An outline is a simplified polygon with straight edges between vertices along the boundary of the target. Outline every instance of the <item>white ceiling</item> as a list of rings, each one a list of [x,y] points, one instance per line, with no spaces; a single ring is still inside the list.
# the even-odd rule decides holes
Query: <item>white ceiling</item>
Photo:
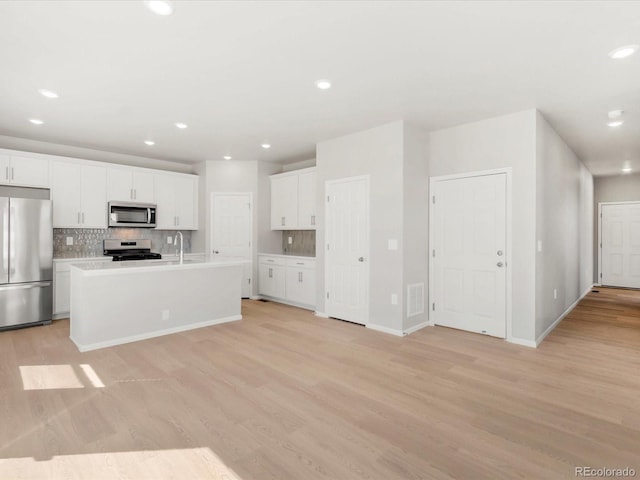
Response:
[[[611,60],[606,53],[623,44],[640,44],[640,2],[588,1],[558,2],[439,2],[325,1],[305,2],[175,1],[175,14],[166,18],[149,13],[142,1],[90,1],[0,1],[0,134],[188,163],[232,155],[235,160],[261,159],[286,163],[313,157],[317,142],[403,118],[432,130],[532,108],[539,109],[595,175],[618,174],[625,161],[640,171],[640,53],[623,60]],[[625,125],[616,129],[605,126],[608,110],[625,109]],[[316,89],[314,80],[328,78],[334,86],[326,92]],[[43,87],[60,93],[60,99],[46,99],[36,92]],[[26,119],[40,117],[46,124],[35,127]],[[177,120],[190,125],[185,131],[174,127]],[[152,148],[142,144],[148,137],[157,142]],[[269,151],[259,148],[262,141],[273,145]]]

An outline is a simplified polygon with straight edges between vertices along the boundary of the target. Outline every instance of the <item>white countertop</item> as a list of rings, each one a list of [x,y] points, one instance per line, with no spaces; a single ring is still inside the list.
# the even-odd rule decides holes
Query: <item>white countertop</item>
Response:
[[[86,261],[95,262],[112,262],[112,257],[108,256],[104,256],[100,255],[102,256],[90,257],[61,258],[54,258],[53,261],[56,262],[88,262]],[[205,253],[184,253],[185,258],[200,257],[205,257]],[[163,260],[168,259],[177,259],[179,256],[172,254],[163,254]]]
[[[71,265],[72,268],[80,271],[85,275],[105,275],[137,273],[206,268],[212,268],[249,263],[251,261],[240,258],[209,258],[207,259],[185,259],[182,264],[177,260],[150,260],[115,262],[93,261],[87,261]]]
[[[284,254],[280,254],[266,253],[261,252],[257,254],[259,255],[257,256],[269,256],[281,258],[293,259],[314,260],[317,258],[314,256],[300,256]]]

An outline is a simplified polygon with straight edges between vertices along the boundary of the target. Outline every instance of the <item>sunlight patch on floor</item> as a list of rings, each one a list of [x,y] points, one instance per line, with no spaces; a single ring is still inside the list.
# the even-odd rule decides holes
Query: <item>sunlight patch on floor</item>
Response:
[[[89,387],[100,388],[105,388],[104,384],[91,366],[87,364],[81,364],[78,369],[71,365],[31,365],[19,367],[22,379],[24,390],[72,389]]]
[[[111,480],[115,478],[122,480],[140,480],[147,479],[159,480],[172,478],[219,480],[242,480],[235,472],[225,465],[223,461],[207,447],[202,448],[116,452],[56,456],[44,461],[39,461],[32,458],[18,458],[0,459],[0,470],[6,478],[34,479],[55,479],[59,478],[72,479]]]

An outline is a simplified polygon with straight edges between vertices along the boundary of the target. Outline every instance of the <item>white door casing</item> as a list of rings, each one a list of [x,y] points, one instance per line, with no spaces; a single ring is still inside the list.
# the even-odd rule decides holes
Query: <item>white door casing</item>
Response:
[[[507,172],[499,172],[491,174],[471,174],[464,176],[434,178],[431,182],[431,214],[432,224],[430,257],[432,262],[431,295],[432,301],[430,315],[432,322],[439,325],[505,338],[507,334],[507,296],[509,276],[507,232]]]
[[[361,324],[368,323],[369,297],[369,234],[369,176],[361,176],[329,181],[325,182],[326,224],[325,290],[326,312],[328,316]]]
[[[621,202],[617,203],[599,203],[599,259],[600,281],[601,285],[635,288],[640,288],[640,202]]]
[[[253,216],[252,193],[248,192],[234,193],[215,193],[211,194],[211,230],[212,246],[210,254],[222,257],[239,257],[250,261],[244,267],[242,294],[243,298],[251,298],[252,286],[252,263],[253,249],[252,244]]]

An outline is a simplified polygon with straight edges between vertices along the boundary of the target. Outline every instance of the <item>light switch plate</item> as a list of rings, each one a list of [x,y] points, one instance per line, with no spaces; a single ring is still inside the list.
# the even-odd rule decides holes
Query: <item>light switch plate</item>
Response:
[[[67,236],[66,239],[66,245],[68,246],[72,246],[73,244],[73,237]]]
[[[397,239],[389,239],[388,242],[388,250],[398,250],[398,243]]]
[[[539,240],[537,242],[537,250],[538,252],[542,252],[542,242],[543,241]]]
[[[173,238],[170,236],[168,236],[167,239],[167,244],[172,244],[173,242]]]
[[[287,241],[290,246],[293,242],[293,240],[292,236],[288,236]]]
[[[393,305],[397,305],[398,303],[398,295],[394,293],[395,294],[391,294],[391,304]]]

